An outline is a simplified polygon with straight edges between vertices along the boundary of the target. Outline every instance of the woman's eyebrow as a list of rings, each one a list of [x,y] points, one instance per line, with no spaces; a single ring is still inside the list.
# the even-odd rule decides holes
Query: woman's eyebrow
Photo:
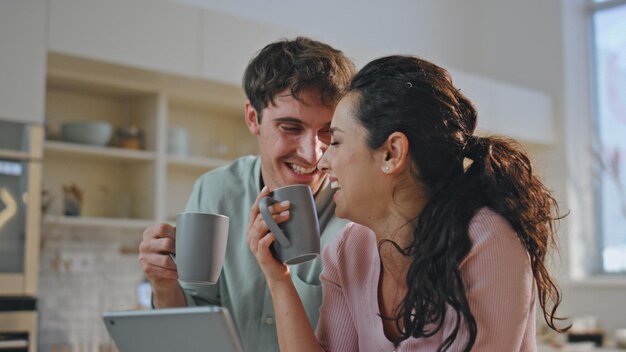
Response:
[[[337,132],[344,132],[343,130],[338,127],[334,126],[335,127],[330,127],[329,131],[331,134]]]

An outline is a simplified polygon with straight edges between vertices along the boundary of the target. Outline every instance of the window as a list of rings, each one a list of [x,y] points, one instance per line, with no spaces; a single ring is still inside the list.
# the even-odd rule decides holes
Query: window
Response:
[[[593,48],[596,112],[596,129],[595,134],[597,170],[597,186],[596,195],[598,232],[600,236],[601,264],[602,271],[606,273],[626,273],[626,1],[602,1],[596,0],[592,6],[593,32]]]

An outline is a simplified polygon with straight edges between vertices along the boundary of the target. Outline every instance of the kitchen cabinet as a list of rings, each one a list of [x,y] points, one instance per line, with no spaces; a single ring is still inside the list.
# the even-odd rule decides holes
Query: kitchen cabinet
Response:
[[[48,61],[46,113],[47,139],[44,150],[44,186],[50,200],[47,222],[100,225],[115,224],[143,227],[156,222],[173,221],[177,213],[183,211],[195,179],[203,173],[228,163],[240,155],[257,153],[256,140],[248,131],[243,118],[244,95],[240,87],[91,60],[51,52]],[[59,132],[65,121],[108,121],[116,130],[132,126],[142,132],[143,148],[139,150],[122,148],[113,144],[102,147],[63,142]],[[83,199],[80,217],[64,217],[62,188],[73,183],[82,191]],[[182,143],[187,144],[183,151],[172,147],[173,131],[185,131]]]
[[[240,85],[246,66],[255,53],[266,45],[281,38],[295,38],[299,32],[266,23],[256,22],[239,17],[203,10],[202,21],[202,40],[201,44],[202,56],[201,74],[204,78]]]
[[[72,0],[51,0],[50,15],[49,49],[56,52],[178,74],[193,76],[198,76],[200,56],[199,44],[201,10],[171,1],[157,0],[118,0],[96,1]]]
[[[45,89],[47,10],[48,1],[44,0],[2,0],[0,6],[0,119],[31,123],[42,123],[44,119],[44,93]]]
[[[249,59],[263,46],[280,38],[289,38],[298,35],[295,31],[269,24],[205,10],[200,7],[162,0],[122,0],[100,1],[66,0],[50,0],[50,13],[49,50],[60,53],[92,59],[144,68],[238,85]]]
[[[501,135],[516,139],[524,143],[539,146],[552,146],[556,141],[556,135],[554,123],[554,104],[552,98],[543,92],[491,79],[487,77],[454,70],[451,73],[456,85],[472,100],[478,111],[478,121],[477,132],[482,135]]]

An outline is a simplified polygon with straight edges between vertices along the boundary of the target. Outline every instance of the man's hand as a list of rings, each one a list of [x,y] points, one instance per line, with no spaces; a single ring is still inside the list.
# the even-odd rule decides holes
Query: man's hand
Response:
[[[143,270],[151,284],[153,292],[153,303],[155,307],[168,307],[185,306],[185,301],[184,296],[178,282],[178,275],[176,266],[169,253],[175,253],[175,246],[176,228],[168,224],[159,224],[146,229],[143,234],[143,238],[139,246],[139,259]]]

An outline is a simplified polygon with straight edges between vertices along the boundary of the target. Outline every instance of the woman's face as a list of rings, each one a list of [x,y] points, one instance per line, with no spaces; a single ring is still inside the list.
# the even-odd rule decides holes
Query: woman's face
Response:
[[[345,96],[338,104],[331,123],[331,143],[317,166],[329,175],[332,187],[337,189],[334,195],[336,206],[335,214],[339,217],[344,218],[367,225],[369,221],[376,218],[384,203],[385,184],[381,167],[376,161],[376,151],[371,150],[366,143],[367,130],[354,117],[353,108],[358,100],[356,94],[352,93]]]

